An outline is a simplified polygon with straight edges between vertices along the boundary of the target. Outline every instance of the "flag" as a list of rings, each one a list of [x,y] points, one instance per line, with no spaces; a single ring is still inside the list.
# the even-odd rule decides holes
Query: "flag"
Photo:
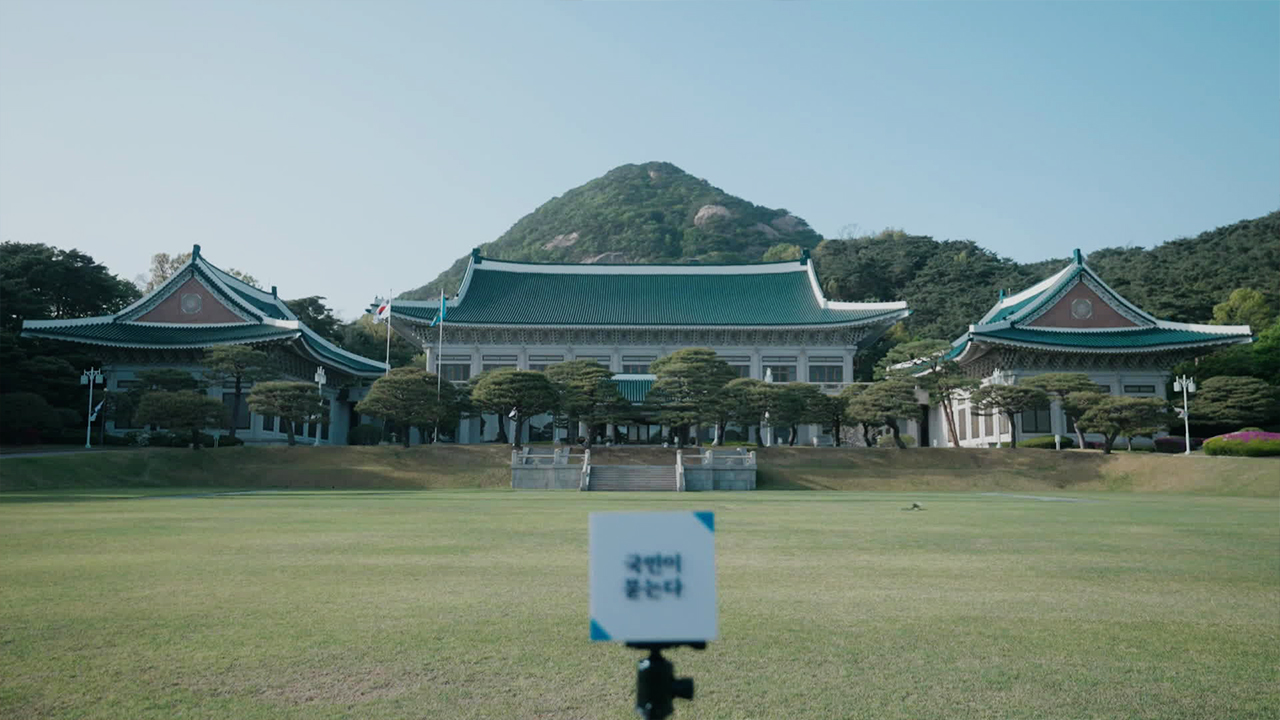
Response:
[[[517,417],[517,408],[513,407],[508,416],[509,418],[514,419]]]
[[[95,421],[105,402],[105,400],[103,400],[94,408],[89,419],[89,423]]]
[[[391,301],[388,299],[379,305],[375,313],[376,319],[380,321],[389,319],[391,312]]]
[[[438,314],[435,319],[432,320],[429,327],[434,327],[438,324],[444,321],[447,308],[447,303],[445,295],[442,290],[440,301],[440,309]]]

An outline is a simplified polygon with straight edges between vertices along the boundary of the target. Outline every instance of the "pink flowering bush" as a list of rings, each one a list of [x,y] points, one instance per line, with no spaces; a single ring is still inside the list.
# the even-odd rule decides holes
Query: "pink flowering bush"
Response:
[[[1280,433],[1275,433],[1256,430],[1248,430],[1217,436],[1206,440],[1203,446],[1204,452],[1208,455],[1228,455],[1257,457],[1262,456],[1280,456]]]

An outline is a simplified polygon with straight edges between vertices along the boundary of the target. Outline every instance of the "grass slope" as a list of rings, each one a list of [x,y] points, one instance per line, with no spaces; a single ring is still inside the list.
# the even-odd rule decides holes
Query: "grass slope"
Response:
[[[917,491],[978,490],[1110,490],[1280,497],[1280,462],[1273,458],[1189,457],[1138,453],[1056,452],[1041,450],[918,449],[914,450],[775,447],[757,451],[760,489]],[[26,458],[8,458],[0,461],[0,489],[144,487],[268,487],[334,489],[397,489],[494,488],[510,486],[509,448],[498,445],[451,445],[440,447],[249,447],[196,452],[174,449],[132,450]],[[674,462],[675,450],[655,447],[593,448],[591,457],[594,464],[668,464]]]
[[[971,494],[792,492],[687,495],[476,492],[290,492],[268,494],[66,502],[57,493],[5,493],[0,520],[0,718],[33,718],[544,718],[630,718],[636,651],[587,641],[587,513],[600,510],[715,509],[722,639],[705,652],[673,651],[677,672],[697,678],[697,700],[677,713],[699,718],[1272,718],[1280,714],[1280,527],[1275,500],[1096,493],[1093,502],[1048,502]],[[924,502],[926,512],[901,512],[912,501]]]

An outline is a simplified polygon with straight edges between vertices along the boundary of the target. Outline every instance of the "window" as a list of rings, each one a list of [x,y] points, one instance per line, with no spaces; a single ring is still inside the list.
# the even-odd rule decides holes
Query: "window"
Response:
[[[1153,394],[1157,391],[1155,385],[1124,385],[1123,388],[1124,393],[1148,393]]]
[[[1050,407],[1047,405],[1021,413],[1022,419],[1021,431],[1025,433],[1047,433],[1052,431],[1050,416]]]
[[[441,364],[442,376],[444,380],[452,382],[458,382],[470,380],[471,368],[469,363],[465,364]]]
[[[728,364],[738,378],[746,378],[750,377],[751,358],[748,356],[718,356],[718,358]]]
[[[236,419],[236,429],[241,430],[248,430],[251,426],[251,422],[250,411],[247,404],[247,394],[242,394],[240,398],[239,407],[239,413]],[[227,412],[227,420],[230,422],[236,407],[234,392],[224,392],[222,396],[222,401]]]
[[[957,418],[956,428],[958,436],[961,441],[968,439],[967,433],[968,427],[966,420],[966,410],[962,408],[957,411]]]
[[[984,417],[983,427],[984,425],[984,430],[983,437],[990,437],[994,436],[994,419],[990,414]]]
[[[262,431],[267,432],[276,432],[276,416],[264,415],[260,417],[262,422],[261,425]]]
[[[750,378],[750,364],[747,365],[730,365],[731,369],[736,373],[737,377],[742,378]]]
[[[482,355],[482,372],[488,372],[493,370],[510,368],[514,370],[517,366],[517,356],[513,355]]]
[[[621,374],[650,374],[649,371],[650,366],[647,364],[623,364],[622,366]]]
[[[970,417],[970,434],[973,439],[978,439],[980,436],[980,414],[971,410]]]
[[[822,365],[816,366],[811,365],[809,368],[809,382],[816,383],[836,383],[843,382],[843,367],[835,365],[827,366]]]
[[[575,355],[574,360],[591,360],[595,361],[606,368],[611,368],[612,357],[607,355],[589,356],[591,355]]]
[[[320,436],[322,440],[329,440],[329,425],[328,418],[330,417],[331,403],[330,399],[324,399],[322,402],[321,418],[325,421],[320,424]]]
[[[529,355],[528,369],[532,371],[545,371],[550,365],[560,363],[564,361],[564,355]]]
[[[1009,433],[1009,426],[1007,416],[1001,414],[998,419],[999,431],[1000,433],[1005,434]]]
[[[764,370],[772,373],[772,381],[776,383],[786,383],[796,380],[796,365],[767,365]]]

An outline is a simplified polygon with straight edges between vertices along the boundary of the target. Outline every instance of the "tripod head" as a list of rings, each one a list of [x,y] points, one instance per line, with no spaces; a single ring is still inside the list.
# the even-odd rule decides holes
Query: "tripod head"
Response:
[[[649,656],[639,661],[637,667],[636,711],[646,720],[662,720],[669,717],[674,711],[673,700],[677,697],[692,701],[694,694],[693,678],[675,678],[674,666],[661,655],[662,650],[685,645],[702,651],[707,646],[704,641],[679,643],[628,643],[628,647],[649,651]]]

